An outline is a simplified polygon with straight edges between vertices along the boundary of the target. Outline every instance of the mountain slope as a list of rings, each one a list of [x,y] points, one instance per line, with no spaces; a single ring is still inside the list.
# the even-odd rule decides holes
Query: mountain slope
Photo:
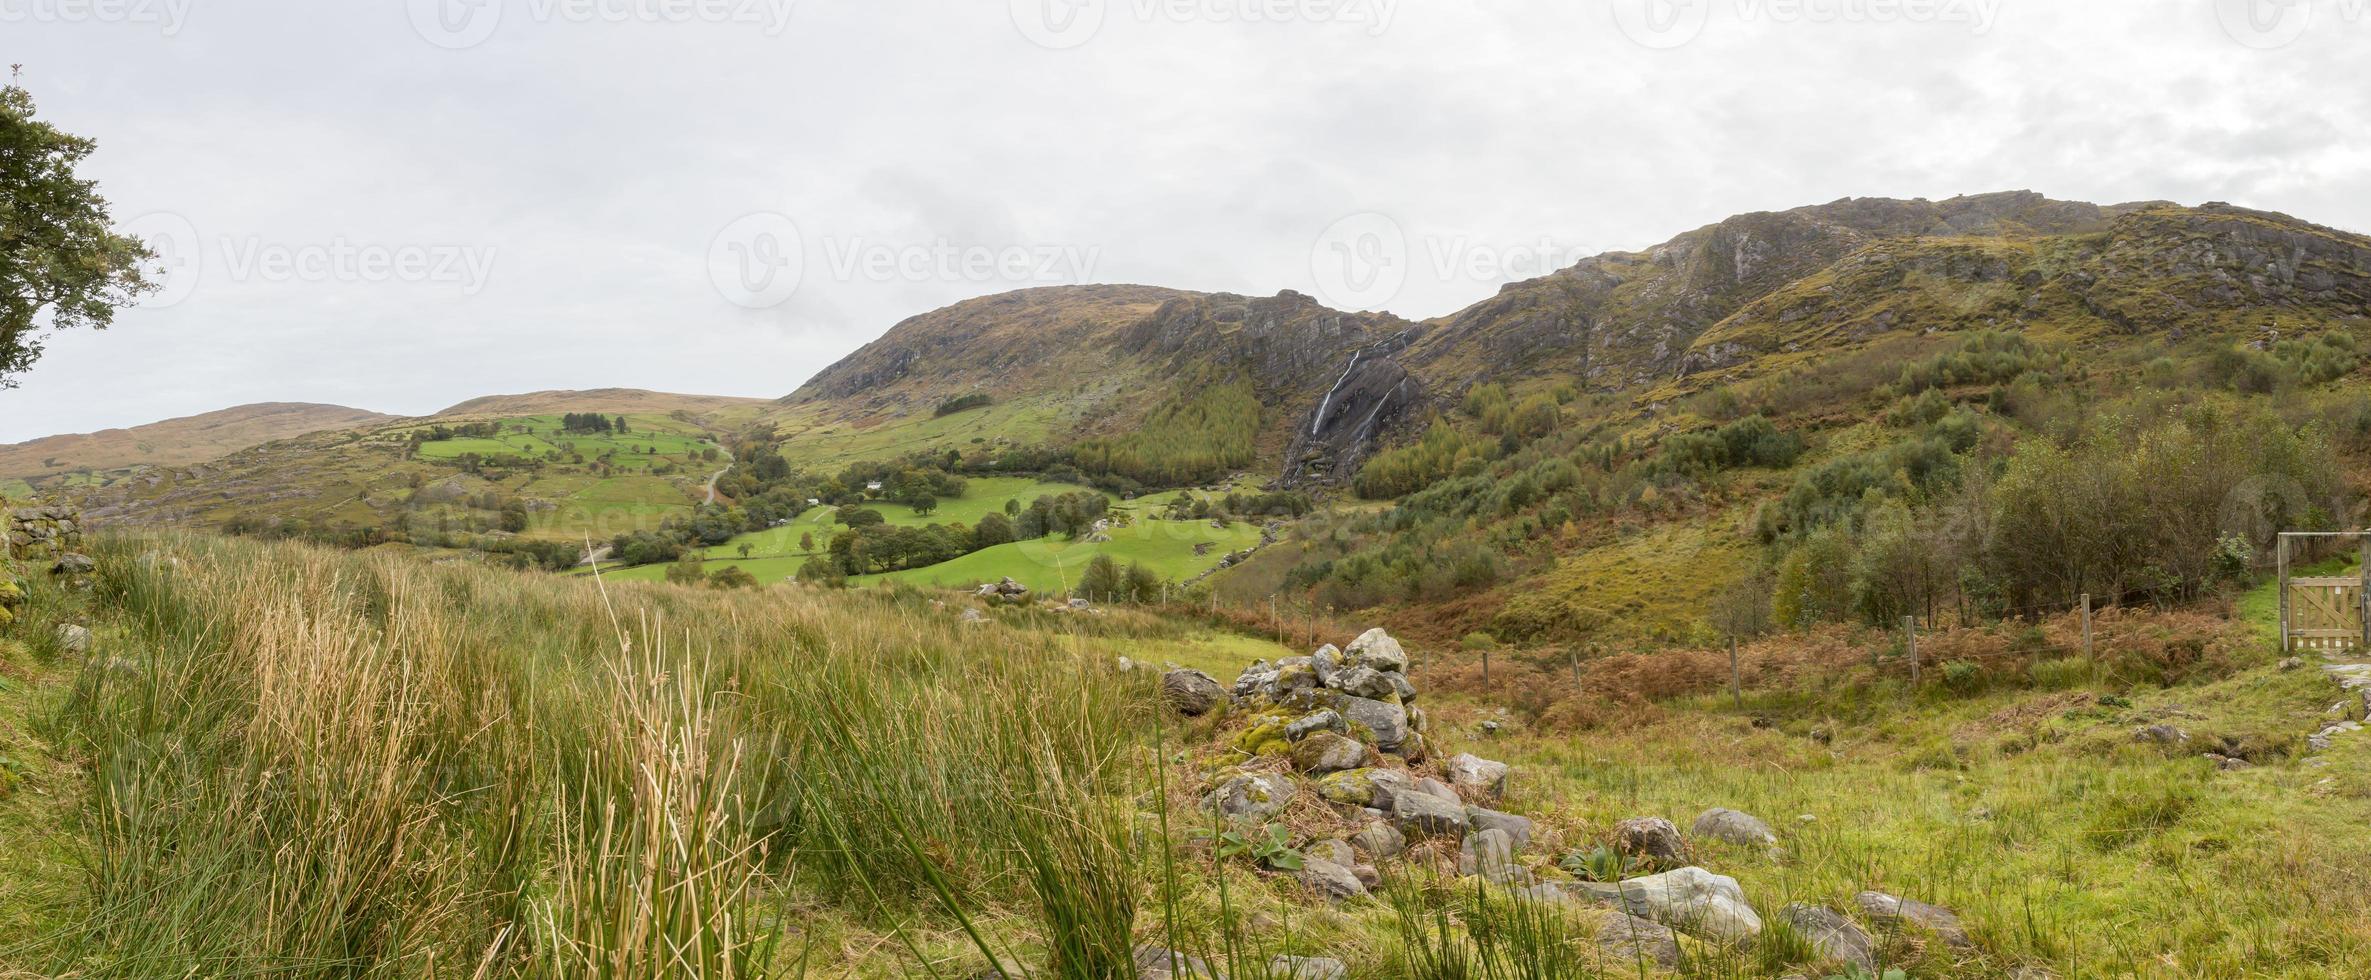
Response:
[[[137,465],[186,465],[208,461],[251,446],[322,430],[352,428],[391,420],[395,417],[337,405],[274,402],[253,404],[132,427],[81,434],[60,435],[0,446],[0,478],[31,478],[77,471],[113,469]]]

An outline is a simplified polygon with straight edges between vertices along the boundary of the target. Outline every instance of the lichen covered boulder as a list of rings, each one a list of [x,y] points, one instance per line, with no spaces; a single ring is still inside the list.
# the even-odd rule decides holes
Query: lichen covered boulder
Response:
[[[1370,753],[1367,746],[1348,737],[1328,732],[1318,732],[1293,745],[1290,754],[1296,769],[1314,775],[1321,775],[1364,768]]]
[[[1354,640],[1344,652],[1344,663],[1353,666],[1364,666],[1380,672],[1404,672],[1409,664],[1403,647],[1383,629],[1379,627],[1367,631]]]

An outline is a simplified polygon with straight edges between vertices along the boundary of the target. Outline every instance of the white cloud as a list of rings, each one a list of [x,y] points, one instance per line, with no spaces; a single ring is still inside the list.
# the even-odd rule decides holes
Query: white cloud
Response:
[[[1386,307],[1419,318],[1451,312],[1536,269],[1514,257],[1642,247],[1727,215],[1860,195],[1931,196],[2022,187],[2089,201],[2222,199],[2371,230],[2367,89],[2354,69],[2370,33],[2358,0],[2313,0],[2307,30],[2269,50],[2236,42],[2213,4],[2164,0],[1950,0],[1989,19],[1912,16],[1912,0],[1714,0],[1685,44],[1649,48],[1620,30],[1614,7],[1666,0],[1448,0],[1330,6],[1315,0],[1105,0],[1092,36],[1060,49],[1037,45],[1013,21],[1040,0],[768,0],[753,23],[713,14],[745,5],[487,0],[500,15],[478,44],[453,51],[423,38],[405,4],[282,2],[188,5],[169,34],[157,22],[10,21],[0,60],[21,61],[46,117],[101,142],[91,167],[123,218],[163,210],[184,216],[206,244],[200,282],[178,305],[126,311],[111,332],[60,335],[20,390],[0,392],[0,441],[128,424],[259,400],[313,400],[416,413],[489,392],[615,385],[775,397],[903,317],[971,296],[1040,282],[944,271],[838,274],[830,248],[1092,255],[1090,279],[1241,291],[1318,290],[1309,259],[1320,234],[1350,214],[1388,214],[1410,242],[1405,279]],[[481,290],[400,277],[231,278],[224,241],[296,251],[329,246],[472,249],[495,256]],[[754,211],[788,215],[804,237],[804,279],[784,304],[753,312],[723,298],[709,280],[710,245],[721,228]]]

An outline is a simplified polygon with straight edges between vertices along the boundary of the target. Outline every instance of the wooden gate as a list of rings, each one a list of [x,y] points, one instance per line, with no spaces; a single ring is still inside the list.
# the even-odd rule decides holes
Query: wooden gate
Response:
[[[2280,610],[2283,652],[2300,649],[2328,651],[2371,649],[2371,563],[2371,532],[2282,532],[2278,541],[2278,563],[2280,579]],[[2330,577],[2290,577],[2289,570],[2291,538],[2357,537],[2366,557],[2356,575]]]

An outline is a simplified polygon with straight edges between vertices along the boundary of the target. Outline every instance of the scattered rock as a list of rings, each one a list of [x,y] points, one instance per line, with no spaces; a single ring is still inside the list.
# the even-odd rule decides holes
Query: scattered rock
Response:
[[[1619,903],[1626,911],[1685,932],[1724,942],[1748,939],[1762,931],[1762,921],[1746,900],[1735,879],[1690,866],[1659,874],[1612,883],[1581,882],[1568,886],[1590,896]]]
[[[1164,699],[1179,713],[1191,717],[1206,714],[1223,701],[1226,694],[1216,679],[1201,671],[1181,668],[1167,671],[1162,676],[1161,686]]]
[[[1858,967],[1863,971],[1874,972],[1875,962],[1874,943],[1867,933],[1840,914],[1823,907],[1798,903],[1787,905],[1780,913],[1781,920],[1786,922],[1816,950],[1823,959]]]
[[[1307,957],[1279,955],[1272,958],[1267,966],[1271,980],[1347,980],[1349,973],[1346,965],[1340,960],[1322,957]]]
[[[1345,663],[1354,666],[1363,666],[1384,672],[1406,672],[1407,658],[1402,646],[1383,629],[1379,627],[1368,630],[1352,642],[1345,652]]]
[[[1394,794],[1390,811],[1394,824],[1403,832],[1413,837],[1462,837],[1469,825],[1464,806],[1424,792],[1400,792]]]
[[[2173,725],[2160,723],[2137,727],[2134,731],[2134,739],[2140,741],[2150,741],[2162,744],[2173,745],[2185,742],[2190,738],[2183,730]]]
[[[1225,781],[1206,800],[1206,804],[1223,817],[1244,822],[1261,822],[1281,812],[1290,802],[1296,790],[1294,781],[1280,774],[1239,774]]]
[[[1449,759],[1446,768],[1450,783],[1458,789],[1482,799],[1494,799],[1503,793],[1509,769],[1507,765],[1468,754],[1460,754]]]
[[[1368,893],[1366,887],[1348,867],[1323,858],[1304,855],[1302,866],[1293,873],[1295,878],[1312,891],[1333,904],[1356,898],[1365,897]]]
[[[1973,948],[1975,944],[1962,925],[1957,915],[1948,909],[1872,890],[1859,893],[1854,899],[1870,920],[1883,927],[1894,928],[1905,922],[1915,925],[1934,933],[1948,945],[1962,949]]]
[[[2306,665],[2303,659],[2296,657],[2287,657],[2278,662],[2277,669],[2283,672],[2293,671],[2301,668]]]
[[[1291,755],[1294,766],[1301,771],[1320,776],[1332,773],[1359,769],[1365,766],[1369,752],[1366,745],[1345,736],[1322,731],[1305,738],[1293,747]]]
[[[1499,722],[1490,720],[1486,720],[1480,723],[1480,730],[1485,736],[1494,735],[1498,733],[1501,727]]]
[[[1533,836],[1534,824],[1530,819],[1517,815],[1479,807],[1467,807],[1469,825],[1477,831],[1493,829],[1507,833],[1518,849],[1528,846]]]
[[[1765,822],[1749,814],[1726,808],[1714,807],[1699,815],[1692,825],[1692,833],[1699,837],[1709,837],[1742,846],[1761,847],[1776,845],[1777,839],[1774,830]]]
[[[2252,768],[2252,763],[2243,758],[2228,756],[2217,753],[2210,752],[2203,754],[2205,758],[2214,763],[2219,771],[2237,771]]]
[[[1687,852],[1684,840],[1676,826],[1669,820],[1659,817],[1640,817],[1621,821],[1614,826],[1615,842],[1618,850],[1665,865],[1680,863],[1685,860]]]
[[[966,624],[977,624],[986,622],[988,618],[977,608],[965,608],[959,619]]]
[[[1382,884],[1382,877],[1378,868],[1372,864],[1366,863],[1351,864],[1351,871],[1370,892],[1380,889]]]
[[[1350,842],[1356,850],[1374,858],[1389,858],[1397,856],[1407,848],[1407,837],[1388,822],[1374,820],[1351,837]]]
[[[60,624],[56,630],[56,640],[58,648],[63,652],[78,654],[87,652],[90,645],[91,635],[88,629],[80,625],[68,624]]]
[[[1597,944],[1608,953],[1623,960],[1635,962],[1650,962],[1666,970],[1677,969],[1681,962],[1681,951],[1675,932],[1657,922],[1621,911],[1608,911],[1601,922],[1597,937]]]
[[[61,555],[51,567],[51,574],[60,576],[89,574],[95,571],[95,562],[87,555],[75,552],[68,552]]]

